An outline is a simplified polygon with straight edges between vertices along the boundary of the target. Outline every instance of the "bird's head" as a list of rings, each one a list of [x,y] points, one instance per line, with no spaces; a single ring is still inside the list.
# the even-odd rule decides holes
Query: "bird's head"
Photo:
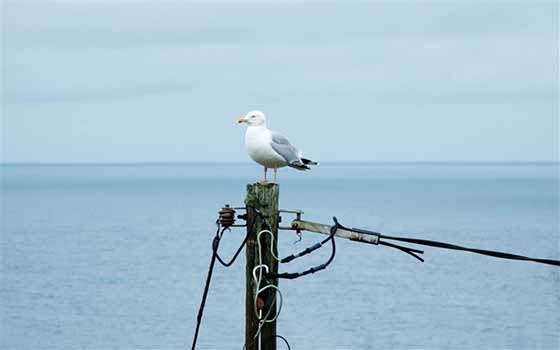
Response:
[[[264,113],[260,111],[252,111],[248,113],[247,113],[245,117],[241,118],[238,119],[238,123],[246,123],[250,126],[258,126],[265,125],[266,121],[266,119]]]

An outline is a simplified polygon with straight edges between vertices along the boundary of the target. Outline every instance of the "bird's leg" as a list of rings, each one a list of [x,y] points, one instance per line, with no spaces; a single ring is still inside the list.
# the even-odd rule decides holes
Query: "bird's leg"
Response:
[[[275,166],[274,171],[273,182],[276,183],[277,181],[277,169]]]
[[[264,167],[264,179],[263,183],[266,183],[267,181],[267,167]]]

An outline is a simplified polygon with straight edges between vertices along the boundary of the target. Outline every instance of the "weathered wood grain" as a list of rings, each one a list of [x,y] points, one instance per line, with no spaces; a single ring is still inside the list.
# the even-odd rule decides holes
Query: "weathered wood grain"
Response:
[[[247,185],[247,193],[245,202],[247,209],[247,226],[248,238],[246,248],[246,321],[245,338],[247,350],[258,350],[256,335],[259,325],[259,321],[254,311],[255,285],[252,274],[254,267],[259,264],[257,237],[258,232],[264,229],[270,230],[273,234],[273,239],[267,234],[261,235],[261,249],[262,263],[270,267],[270,273],[278,273],[278,262],[273,258],[270,247],[273,243],[274,253],[278,257],[277,247],[278,227],[278,213],[279,185],[271,183],[256,183]],[[264,324],[261,334],[261,350],[276,350],[276,322]],[[270,319],[276,314],[275,293],[271,288],[261,294],[265,303],[263,314],[265,314],[270,310]],[[265,284],[263,283],[278,285],[277,278],[261,283],[261,289]],[[259,210],[262,216],[258,214]]]

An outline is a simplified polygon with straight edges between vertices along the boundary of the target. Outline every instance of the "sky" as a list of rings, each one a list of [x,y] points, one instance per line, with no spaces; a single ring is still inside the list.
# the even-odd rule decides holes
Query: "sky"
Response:
[[[307,157],[323,161],[550,161],[559,159],[558,1],[348,1],[326,2],[278,1],[241,2],[143,1],[2,1],[2,162],[124,162],[247,161],[243,143],[245,126],[235,124],[237,118],[256,108],[266,113],[269,127],[286,135]]]

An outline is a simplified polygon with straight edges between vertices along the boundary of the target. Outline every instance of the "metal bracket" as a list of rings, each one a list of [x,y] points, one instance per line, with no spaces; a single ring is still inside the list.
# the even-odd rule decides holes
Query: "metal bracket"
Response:
[[[292,210],[279,209],[278,212],[280,213],[284,213],[295,214],[296,218],[295,220],[300,221],[301,217],[304,213],[303,211],[298,209]],[[293,227],[292,225],[288,226],[280,226],[279,224],[278,229],[287,230],[295,230],[299,233],[301,233],[299,229]],[[282,217],[283,216],[279,215],[278,223],[282,222]]]
[[[232,209],[237,210],[245,210],[245,214],[237,215],[236,218],[239,219],[243,220],[246,222],[247,219],[247,215],[246,211],[247,211],[246,207],[235,207]],[[237,224],[231,226],[233,227],[245,227],[247,226],[246,223],[244,224]]]

